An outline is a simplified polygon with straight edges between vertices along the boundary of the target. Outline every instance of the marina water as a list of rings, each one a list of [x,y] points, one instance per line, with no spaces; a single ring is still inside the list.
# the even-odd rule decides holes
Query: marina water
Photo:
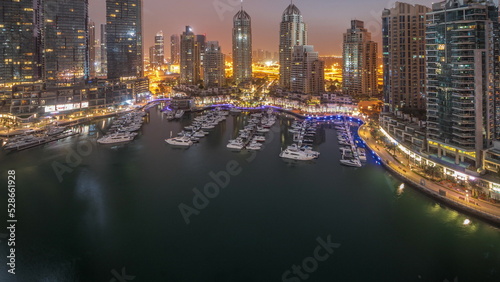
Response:
[[[132,143],[116,146],[97,145],[96,139],[104,134],[112,120],[108,119],[79,127],[80,135],[21,152],[0,153],[0,168],[7,187],[7,170],[17,170],[16,212],[18,220],[16,234],[16,276],[0,271],[0,281],[120,281],[118,276],[125,275],[129,281],[438,281],[500,281],[500,230],[444,206],[412,189],[390,175],[370,158],[363,168],[342,167],[339,162],[340,154],[333,124],[321,124],[314,146],[321,154],[319,159],[309,162],[286,161],[278,156],[281,150],[292,143],[292,135],[286,132],[293,118],[281,116],[273,127],[263,150],[255,152],[234,152],[226,148],[227,141],[234,138],[250,116],[246,114],[231,115],[198,144],[186,149],[171,148],[164,140],[190,123],[193,116],[186,115],[182,121],[169,121],[156,109],[152,109],[138,137]],[[222,174],[227,175],[209,197],[201,200],[196,191],[204,192],[204,188]],[[329,239],[336,246],[331,253],[323,247],[320,251],[323,260],[315,259],[315,250]],[[1,264],[5,270],[8,245],[0,237]],[[180,205],[190,206],[189,225],[179,209]],[[0,213],[0,222],[7,222],[6,210]],[[7,203],[6,192],[0,194],[0,202]],[[294,273],[294,265],[300,268],[301,274]],[[470,225],[463,225],[466,219],[471,219]],[[227,174],[229,164],[234,173]]]

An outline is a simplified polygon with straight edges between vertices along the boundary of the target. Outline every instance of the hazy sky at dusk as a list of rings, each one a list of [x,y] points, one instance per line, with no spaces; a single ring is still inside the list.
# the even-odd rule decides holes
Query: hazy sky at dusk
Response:
[[[180,34],[184,29],[186,25],[191,25],[195,33],[207,35],[207,40],[217,40],[221,42],[223,53],[231,53],[231,46],[232,18],[240,7],[240,0],[143,0],[144,41],[146,50],[153,44],[155,35],[159,30],[163,30],[167,44],[171,34]],[[394,7],[395,0],[294,0],[295,5],[302,11],[303,17],[308,26],[309,44],[314,45],[316,50],[322,55],[341,55],[342,35],[350,25],[350,20],[357,19],[365,21],[365,25],[372,33],[373,39],[380,43],[381,39],[381,14],[383,9],[387,7]],[[244,0],[244,8],[252,18],[253,40],[253,48],[274,51],[278,51],[279,25],[283,11],[290,4],[290,0]],[[90,0],[90,16],[97,26],[105,22],[105,0]],[[399,1],[414,4],[421,4],[429,6],[436,1],[426,0]],[[166,46],[166,57],[170,57],[170,47]]]

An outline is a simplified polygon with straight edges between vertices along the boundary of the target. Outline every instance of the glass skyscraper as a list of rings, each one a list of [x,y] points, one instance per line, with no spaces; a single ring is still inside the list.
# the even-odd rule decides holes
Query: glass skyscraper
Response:
[[[143,76],[143,51],[142,18],[142,0],[106,0],[106,35],[107,57],[107,64],[108,78],[112,79],[123,78],[135,78]]]
[[[232,40],[233,44],[233,76],[236,83],[244,82],[252,79],[252,42],[251,17],[242,9],[234,16],[233,23],[233,36]]]
[[[279,51],[280,61],[279,59],[280,67],[280,84],[283,88],[290,89],[291,85],[291,67],[292,55],[294,46],[307,45],[307,29],[300,11],[294,4],[290,4],[285,10],[282,15],[282,21],[280,25],[280,38]]]
[[[0,84],[24,82],[29,82],[37,79],[38,74],[37,70],[36,57],[37,52],[36,41],[34,36],[35,28],[33,20],[34,18],[33,0],[19,0],[17,1],[2,1],[0,8]]]
[[[56,86],[58,87],[71,86],[84,83],[89,77],[89,61],[88,10],[88,0],[39,0],[38,7],[38,22],[40,29],[41,63],[42,67],[42,76],[48,87]]]

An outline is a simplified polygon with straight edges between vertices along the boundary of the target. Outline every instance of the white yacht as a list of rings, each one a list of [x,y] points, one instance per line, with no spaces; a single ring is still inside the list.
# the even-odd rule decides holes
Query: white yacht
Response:
[[[101,138],[96,141],[100,144],[114,144],[128,142],[133,140],[134,138],[133,136],[126,134],[111,134],[113,135],[108,135]]]
[[[174,118],[175,117],[177,119],[183,118],[181,117],[184,115],[185,111],[183,110],[178,110],[175,114]]]
[[[360,160],[361,161],[363,162],[367,160],[366,156],[366,152],[365,149],[357,147],[359,148],[357,148],[358,154],[358,156]]]
[[[265,142],[266,140],[265,136],[255,135],[252,140],[259,142]]]
[[[230,113],[241,113],[242,111],[242,110],[235,107],[234,107],[230,109]]]
[[[226,147],[230,149],[234,149],[241,150],[245,147],[245,145],[241,138],[238,138],[234,140],[229,140],[229,142],[227,146]]]
[[[165,139],[166,142],[171,145],[178,146],[184,146],[188,147],[194,144],[190,137],[184,136],[182,137],[174,137],[176,138]]]
[[[356,159],[343,159],[339,161],[341,162],[341,164],[348,166],[357,167],[361,167],[362,165],[360,161]]]
[[[306,161],[315,159],[315,156],[312,155],[300,150],[296,151],[297,150],[291,150],[287,148],[280,153],[279,157],[295,160],[299,160]]]

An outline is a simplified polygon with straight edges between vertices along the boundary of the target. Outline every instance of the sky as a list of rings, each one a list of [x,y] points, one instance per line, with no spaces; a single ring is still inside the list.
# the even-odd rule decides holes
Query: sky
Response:
[[[220,42],[223,53],[231,53],[232,45],[231,41],[232,25],[232,19],[241,6],[240,0],[143,0],[143,20],[144,46],[146,50],[154,44],[154,37],[158,31],[163,30],[166,45],[165,49],[166,57],[169,57],[170,49],[168,44],[170,35],[183,33],[186,25],[190,25],[196,34],[206,34],[207,40]],[[321,56],[336,55],[341,55],[342,43],[342,35],[350,26],[350,21],[356,19],[364,21],[366,27],[372,34],[372,39],[379,43],[379,52],[381,39],[381,16],[383,9],[393,7],[396,0],[294,0],[294,4],[300,9],[308,28],[308,44],[314,46]],[[273,52],[278,52],[279,36],[279,26],[282,14],[286,7],[290,4],[290,0],[244,0],[244,8],[252,18],[253,50],[262,49]],[[90,18],[96,23],[96,27],[105,22],[105,0],[89,0]],[[426,5],[430,7],[435,0],[402,0],[401,2]]]

